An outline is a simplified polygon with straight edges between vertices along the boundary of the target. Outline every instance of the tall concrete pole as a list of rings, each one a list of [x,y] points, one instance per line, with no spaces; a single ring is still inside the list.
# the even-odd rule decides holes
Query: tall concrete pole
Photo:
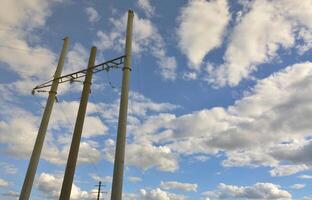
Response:
[[[55,70],[54,78],[49,94],[40,125],[35,143],[34,148],[32,153],[23,185],[20,195],[19,200],[27,200],[29,199],[33,183],[37,168],[41,152],[45,137],[50,117],[53,106],[57,92],[58,86],[58,79],[61,75],[68,47],[69,40],[67,36],[64,40],[63,46],[57,67],[56,72]]]
[[[92,68],[94,65],[96,54],[96,47],[92,47],[89,59],[88,68],[85,79],[79,107],[75,125],[74,131],[68,158],[64,177],[60,196],[59,200],[69,200],[70,198],[71,190],[75,171],[78,154],[81,137],[86,110],[89,96],[92,78],[93,73]]]
[[[113,180],[112,185],[111,200],[121,200],[122,198],[123,173],[124,169],[125,146],[126,138],[127,113],[128,105],[128,99],[129,83],[131,67],[131,60],[132,38],[132,34],[133,20],[134,14],[132,10],[128,11],[127,31],[126,35],[125,56],[125,60],[123,70],[123,74],[120,105],[119,115],[118,128],[116,146],[115,154],[114,167]]]

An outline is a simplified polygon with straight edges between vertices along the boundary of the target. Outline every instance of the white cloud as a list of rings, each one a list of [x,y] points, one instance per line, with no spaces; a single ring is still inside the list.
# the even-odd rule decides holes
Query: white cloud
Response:
[[[45,21],[47,17],[51,14],[50,7],[50,6],[57,1],[55,1],[40,3],[39,4],[40,0],[34,0],[21,2],[13,0],[5,1],[4,5],[1,10],[1,23],[10,27],[13,26],[24,27],[29,28],[33,28],[45,25]]]
[[[129,176],[127,179],[131,182],[135,183],[143,181],[142,180],[142,178],[134,176]]]
[[[170,182],[161,182],[160,187],[161,189],[166,190],[179,190],[188,191],[192,191],[196,192],[197,190],[198,185],[196,184],[189,183],[185,183],[173,181],[168,181]]]
[[[50,199],[58,199],[59,197],[60,192],[62,184],[62,179],[64,178],[59,175],[55,174],[43,173],[41,173],[35,183],[39,191],[46,197]],[[76,200],[88,200],[96,197],[96,194],[91,191],[84,191],[80,189],[77,185],[73,184],[72,186],[71,195],[71,199]]]
[[[1,45],[3,49],[0,52],[0,61],[9,65],[8,71],[9,70],[16,73],[21,78],[16,82],[10,83],[19,94],[29,94],[33,86],[39,81],[45,80],[51,76],[52,76],[54,69],[50,66],[55,66],[56,62],[56,55],[50,50],[44,47],[40,44],[40,40],[35,40],[35,36],[31,33],[38,28],[44,28],[46,19],[51,15],[51,8],[57,1],[42,2],[38,0],[25,1],[21,2],[17,0],[6,0],[2,5],[0,9],[0,26],[6,28],[0,32]],[[33,41],[31,46],[28,41]]]
[[[290,187],[293,189],[302,189],[306,186],[303,184],[295,184]]]
[[[99,181],[107,183],[112,183],[112,181],[113,177],[111,176],[104,176],[104,177],[96,175],[97,174],[90,174],[91,178],[95,180],[95,181]]]
[[[185,72],[182,77],[184,80],[196,80],[197,78],[197,73],[195,72]]]
[[[2,110],[0,124],[0,143],[5,144],[4,151],[18,158],[28,158],[32,150],[37,133],[40,121],[40,117],[33,114],[21,108],[15,107],[12,108],[6,104],[1,106]],[[59,107],[59,105],[55,105],[55,109],[52,113],[49,128],[46,136],[42,154],[42,158],[54,164],[65,164],[67,159],[70,143],[72,137],[71,135],[75,117],[78,107],[78,102],[61,102],[66,105],[63,107]],[[95,105],[90,102],[88,107],[85,122],[86,128],[91,127],[88,131],[83,133],[78,159],[78,163],[92,163],[97,162],[100,158],[100,154],[97,143],[94,141],[90,140],[90,138],[105,134],[107,129],[107,127],[103,124],[99,118],[91,115],[96,113]],[[13,132],[15,136],[11,136]]]
[[[86,9],[85,7],[85,11],[88,17],[89,22],[94,23],[99,21],[100,19],[100,17],[98,13],[95,8],[91,7],[87,7]]]
[[[154,102],[150,99],[139,93],[135,92],[130,92],[131,107],[130,105],[129,108],[129,113],[133,115],[140,116],[146,116],[147,112],[164,112],[173,110],[178,108],[179,106],[169,103],[160,103]]]
[[[72,131],[73,128],[75,123],[78,110],[79,106],[79,102],[77,101],[63,101],[56,103],[56,104],[53,111],[51,116],[50,125],[51,129],[58,130],[65,128],[71,131]],[[83,130],[82,135],[82,137],[87,138],[89,138],[97,136],[106,134],[108,127],[102,122],[100,117],[96,114],[99,114],[97,110],[97,105],[91,102],[88,102],[87,111],[85,118]]]
[[[295,47],[298,49],[299,53],[299,54],[303,54],[312,48],[312,31],[306,28],[301,28],[298,33],[298,38],[302,40],[301,44],[299,44]]]
[[[69,51],[67,55],[66,63],[63,72],[63,74],[67,74],[86,68],[89,54],[87,50],[85,49],[83,45],[79,43],[75,43],[71,49]]]
[[[190,67],[195,69],[199,69],[202,62],[205,56],[212,50],[218,47],[222,44],[223,35],[230,18],[229,13],[228,5],[226,0],[204,1],[206,0],[190,0],[187,5],[183,8],[179,17],[179,26],[177,30],[177,34],[179,41],[179,46],[181,50],[187,57],[190,62]]]
[[[6,199],[10,199],[15,200],[19,198],[19,193],[11,190],[9,191],[8,191],[4,193],[3,193],[0,195],[6,198]]]
[[[9,185],[9,183],[5,180],[1,178],[0,179],[0,187],[5,187]]]
[[[277,166],[273,169],[270,172],[271,176],[285,176],[290,175],[306,170],[310,168],[309,166],[305,165],[283,165],[281,166]]]
[[[12,164],[6,162],[2,162],[1,164],[0,162],[0,167],[4,173],[12,175],[17,173],[18,171],[17,167]]]
[[[128,108],[129,118],[143,118],[147,117],[156,113],[165,112],[171,111],[176,109],[180,106],[169,103],[161,103],[152,101],[151,99],[139,93],[135,92],[130,92],[129,95],[129,106]],[[119,98],[112,103],[101,103],[98,105],[100,109],[98,109],[101,113],[103,118],[104,118],[109,121],[116,121],[118,118],[119,102]],[[102,113],[101,111],[102,109],[103,111]]]
[[[137,200],[138,195],[134,193],[123,193],[122,195],[124,196],[122,198],[125,200]]]
[[[160,68],[159,72],[164,79],[169,80],[174,80],[176,77],[176,66],[177,66],[175,58],[167,55],[166,47],[164,40],[160,34],[158,30],[154,25],[149,19],[140,18],[136,15],[134,15],[133,36],[132,50],[135,55],[140,55],[143,53],[149,53],[156,58],[157,63]],[[113,27],[111,32],[105,33],[107,32],[97,31],[97,39],[94,43],[100,50],[113,49],[123,53],[124,46],[125,40],[125,31],[127,18],[126,14],[119,18],[111,18],[110,21]]]
[[[137,2],[139,7],[142,9],[147,17],[150,17],[154,15],[155,9],[151,4],[150,0],[138,0]]]
[[[130,132],[134,137],[132,143],[137,145],[143,142],[167,148],[172,156],[186,155],[211,154],[216,155],[220,152],[224,152],[227,158],[222,164],[227,167],[238,166],[265,166],[273,168],[270,172],[272,176],[281,176],[288,175],[309,169],[311,166],[310,152],[311,146],[311,142],[305,138],[312,135],[310,131],[312,129],[310,121],[312,111],[311,98],[311,84],[312,67],[311,63],[307,62],[306,63],[296,64],[257,82],[255,87],[245,92],[244,97],[227,108],[215,107],[211,109],[205,109],[188,114],[183,115],[178,117],[172,114],[161,114],[149,116],[141,123],[134,124]],[[157,161],[149,160],[153,162]]]
[[[286,190],[282,190],[279,185],[277,185],[270,183],[257,183],[252,186],[245,186],[227,185],[223,183],[222,183],[218,185],[218,190],[212,191],[208,191],[203,193],[204,196],[213,199],[232,199],[236,198],[257,199],[291,199],[292,195],[288,192]]]
[[[43,3],[37,0],[29,0],[21,2],[16,0],[6,1],[1,7],[0,22],[0,26],[5,28],[0,33],[1,44],[4,49],[0,51],[0,61],[9,65],[8,70],[18,74],[18,79],[6,84],[1,84],[2,89],[5,88],[7,94],[14,93],[10,96],[23,95],[29,95],[32,88],[36,85],[52,78],[56,66],[59,53],[56,54],[41,43],[45,42],[33,34],[33,32],[42,29],[48,29],[45,23],[48,17],[52,14],[51,10],[55,4],[61,2],[61,0],[53,0]],[[68,54],[63,72],[64,73],[72,72],[71,70],[81,69],[81,62],[84,69],[86,66],[88,54],[82,45],[77,42]],[[68,85],[61,85],[59,89],[59,94],[63,94],[64,90],[68,89]],[[61,38],[57,42],[61,47],[62,43]]]
[[[142,189],[140,191],[140,195],[142,199],[143,200],[183,200],[187,199],[187,197],[182,195],[178,195],[173,193],[169,193],[164,191],[159,188],[155,188],[157,189],[148,190]]]
[[[232,34],[231,33],[230,41],[226,50],[224,58],[225,63],[211,71],[209,75],[211,83],[223,86],[225,85],[236,86],[243,79],[250,78],[250,74],[256,70],[259,64],[269,62],[278,56],[277,52],[282,49],[287,49],[294,47],[296,39],[296,33],[299,28],[305,28],[306,33],[302,32],[299,33],[299,37],[304,38],[306,44],[301,47],[301,52],[306,51],[305,49],[310,47],[309,46],[310,41],[309,32],[311,32],[312,16],[312,6],[309,0],[297,1],[293,1],[289,0],[285,1],[267,1],[257,0],[252,3],[247,5],[250,7],[235,27]]]
[[[202,155],[197,155],[193,157],[195,158],[194,159],[198,161],[204,162],[208,160],[210,158],[208,156]]]
[[[312,176],[310,175],[301,175],[299,176],[298,177],[298,178],[305,179],[312,179]]]
[[[126,164],[128,165],[135,166],[144,170],[150,169],[151,168],[155,168],[161,171],[166,171],[173,172],[177,170],[179,166],[178,165],[178,159],[175,154],[171,152],[170,148],[163,146],[155,146],[147,142],[143,142],[141,143],[130,143],[126,144],[127,149],[126,154]],[[112,140],[107,140],[105,144],[104,153],[105,158],[109,161],[113,162],[115,150],[115,142]]]
[[[18,109],[17,108],[13,109],[3,109],[2,117],[6,115],[6,118],[10,118],[7,121],[3,120],[0,121],[0,142],[6,145],[6,151],[15,156],[20,157],[28,156],[32,149],[35,138],[36,133],[37,135],[37,128],[36,123],[38,122],[38,118],[33,115],[33,114],[28,112],[24,110]],[[15,133],[13,137],[12,138],[12,133]],[[23,117],[27,115],[27,118]]]

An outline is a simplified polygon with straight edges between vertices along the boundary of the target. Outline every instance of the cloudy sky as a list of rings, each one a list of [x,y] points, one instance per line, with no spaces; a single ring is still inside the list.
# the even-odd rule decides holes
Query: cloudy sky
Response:
[[[90,49],[93,45],[98,48],[96,64],[123,55],[127,12],[130,7],[135,12],[134,25],[133,57],[131,77],[124,185],[124,200],[131,200],[291,199],[304,200],[312,199],[312,50],[312,0],[171,0],[165,1],[147,0],[115,1],[101,0],[84,1],[68,0],[1,0],[0,12],[0,199],[15,199],[19,195],[48,94],[44,92],[31,95],[31,88],[52,78],[62,45],[62,37],[70,37],[70,46],[63,72],[67,74],[86,67]],[[117,69],[107,72],[100,72],[94,76],[78,159],[71,199],[95,200],[95,186],[100,179],[104,183],[103,190],[107,192],[101,196],[106,200],[110,196],[121,80],[121,70]],[[82,82],[59,85],[58,101],[54,106],[31,196],[32,200],[47,199],[58,199],[81,93]]]

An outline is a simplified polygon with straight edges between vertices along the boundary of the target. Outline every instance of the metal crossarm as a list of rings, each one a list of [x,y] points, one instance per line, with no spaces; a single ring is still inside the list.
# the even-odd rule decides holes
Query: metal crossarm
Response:
[[[116,58],[102,63],[94,66],[91,68],[94,74],[95,73],[102,71],[108,71],[112,68],[120,68],[120,65],[124,63],[125,57],[126,56],[121,56]],[[76,79],[78,79],[86,76],[87,69],[86,69],[65,75],[62,76],[56,79],[59,83],[72,82]],[[41,89],[51,86],[54,79],[53,79],[51,80],[50,80],[33,88],[32,93],[33,95],[36,91],[37,92],[43,91]]]

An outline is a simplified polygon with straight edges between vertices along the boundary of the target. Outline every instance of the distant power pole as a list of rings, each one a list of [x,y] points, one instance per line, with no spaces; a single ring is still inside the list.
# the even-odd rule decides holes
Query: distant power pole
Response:
[[[99,181],[98,190],[97,196],[97,200],[100,200],[101,188],[101,183],[103,182]]]
[[[54,102],[56,97],[59,82],[58,78],[62,75],[61,74],[63,68],[64,62],[68,47],[69,40],[67,36],[65,39],[64,37],[64,42],[63,46],[57,67],[54,76],[49,94],[42,118],[33,150],[31,156],[26,175],[23,184],[19,199],[20,200],[27,200],[29,199],[33,183],[37,168],[45,137],[50,117]]]
[[[94,185],[98,187],[97,195],[97,200],[100,200],[101,198],[101,194],[104,193],[108,193],[104,191],[102,193],[101,188],[103,185],[101,181],[100,180],[98,185]],[[94,192],[91,193],[96,193]],[[102,199],[104,199],[103,197]]]
[[[72,186],[78,155],[80,142],[82,133],[84,120],[86,112],[89,95],[90,91],[93,72],[94,65],[96,54],[96,47],[92,47],[91,49],[89,61],[85,79],[83,89],[81,96],[80,103],[76,120],[73,136],[71,144],[68,158],[61,190],[61,193],[59,199],[62,200],[69,200],[71,192]]]
[[[126,139],[127,112],[128,106],[128,99],[129,83],[131,67],[131,58],[132,40],[132,36],[133,20],[134,14],[132,10],[129,10],[128,13],[127,30],[126,34],[125,55],[125,61],[123,69],[123,74],[121,94],[120,105],[117,136],[114,165],[113,179],[112,184],[111,200],[121,200],[122,198],[123,173],[124,169],[125,147]]]

